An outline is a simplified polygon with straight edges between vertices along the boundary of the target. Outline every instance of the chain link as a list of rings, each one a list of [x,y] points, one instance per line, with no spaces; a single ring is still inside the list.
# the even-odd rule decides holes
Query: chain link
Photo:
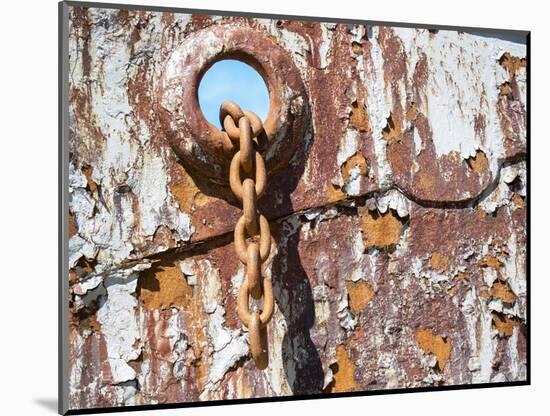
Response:
[[[267,176],[264,159],[258,151],[256,138],[263,129],[262,120],[255,114],[241,109],[237,104],[228,101],[223,103],[220,109],[220,119],[228,136],[235,145],[238,143],[239,149],[234,155],[230,165],[229,180],[231,190],[238,200],[242,202],[243,212],[235,227],[234,235],[235,251],[246,269],[245,278],[238,293],[237,310],[239,318],[248,329],[250,349],[253,359],[258,369],[264,369],[268,366],[267,326],[273,314],[274,305],[272,281],[262,276],[261,266],[269,256],[271,248],[271,235],[268,220],[257,211],[257,200],[265,190],[267,182]],[[251,311],[249,305],[250,297],[263,300],[263,309]],[[247,245],[246,238],[258,237],[259,242],[252,242]],[[243,181],[241,173],[245,176]]]

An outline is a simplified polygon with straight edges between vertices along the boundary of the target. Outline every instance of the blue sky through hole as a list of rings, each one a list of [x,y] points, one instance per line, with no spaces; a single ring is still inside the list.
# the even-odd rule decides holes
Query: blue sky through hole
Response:
[[[243,110],[249,110],[255,112],[264,122],[267,116],[269,108],[269,96],[266,85],[258,72],[250,66],[242,62],[235,60],[223,60],[216,63],[206,72],[201,81],[198,89],[199,103],[204,115],[209,122],[220,128],[219,118],[219,109],[222,102],[228,100],[235,102],[240,105]]]

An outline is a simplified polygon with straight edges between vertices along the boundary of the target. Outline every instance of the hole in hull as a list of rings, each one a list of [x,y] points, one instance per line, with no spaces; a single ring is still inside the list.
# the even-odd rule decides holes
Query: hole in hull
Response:
[[[199,84],[198,93],[199,103],[204,116],[213,125],[221,129],[219,118],[219,108],[223,101],[230,100],[240,105],[242,109],[254,112],[265,122],[269,111],[269,95],[267,87],[261,75],[250,65],[235,59],[227,59],[216,62],[206,71]]]

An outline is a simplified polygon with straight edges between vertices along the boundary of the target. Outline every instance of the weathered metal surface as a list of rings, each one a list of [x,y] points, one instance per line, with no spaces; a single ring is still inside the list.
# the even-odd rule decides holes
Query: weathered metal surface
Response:
[[[526,379],[526,142],[526,45],[463,32],[148,12],[74,8],[70,12],[70,312],[70,408],[82,408],[349,391],[521,380]],[[228,188],[215,185],[180,162],[169,143],[155,99],[166,61],[194,32],[239,26],[268,38],[288,52],[305,86],[310,111],[305,135],[285,170],[271,178],[258,207],[269,220],[275,241],[263,272],[274,281],[275,312],[269,328],[269,369],[257,371],[250,359],[247,332],[236,315],[237,291],[246,272],[234,254],[232,235],[241,207]],[[257,50],[259,61],[270,51]]]

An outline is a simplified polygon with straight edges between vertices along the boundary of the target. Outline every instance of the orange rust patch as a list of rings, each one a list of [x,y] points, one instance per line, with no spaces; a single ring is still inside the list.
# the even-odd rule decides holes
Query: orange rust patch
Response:
[[[346,198],[347,196],[341,189],[341,188],[331,183],[329,183],[327,190],[327,198],[329,202],[334,202],[342,200]]]
[[[68,232],[69,238],[77,234],[77,230],[74,217],[70,211],[69,210],[68,219]]]
[[[511,304],[515,303],[516,299],[516,296],[507,283],[502,282],[498,281],[495,281],[492,286],[490,292],[491,296],[502,300],[504,303]]]
[[[414,187],[426,192],[430,192],[435,186],[435,182],[434,175],[426,171],[421,169],[414,177]]]
[[[201,207],[205,205],[214,200],[213,198],[201,192],[199,192],[199,193],[195,195],[194,202],[196,207]]]
[[[488,299],[490,295],[490,292],[486,289],[481,289],[479,293],[479,297],[483,299]]]
[[[452,346],[451,337],[443,337],[438,335],[434,335],[431,329],[420,329],[416,331],[416,338],[419,345],[425,352],[434,354],[436,356],[438,367],[442,372],[450,356]]]
[[[509,82],[503,82],[499,87],[499,94],[505,96],[509,98],[512,98],[512,90]]]
[[[501,313],[494,312],[492,315],[492,319],[493,327],[498,331],[499,335],[508,337],[513,335],[513,328],[520,325],[518,320]]]
[[[95,265],[95,260],[89,260],[84,257],[81,257],[76,264],[77,267],[80,268],[80,273],[81,275],[90,273],[94,271]]]
[[[520,68],[524,68],[527,66],[527,62],[526,58],[521,58],[513,56],[508,52],[505,52],[498,61],[500,65],[506,69],[511,77],[515,77],[517,73]]]
[[[430,263],[432,268],[434,269],[442,272],[448,270],[449,266],[449,257],[445,255],[438,252],[433,252],[430,259]]]
[[[70,287],[75,284],[78,280],[78,276],[75,271],[71,270],[69,270],[69,275],[68,273],[69,281],[69,287]]]
[[[144,358],[149,356],[148,352],[142,350],[139,356],[134,360],[132,360],[128,361],[128,364],[138,375],[141,371],[141,367],[144,360]]]
[[[487,255],[487,256],[482,257],[478,263],[480,267],[490,267],[496,269],[501,268],[502,264],[499,259],[493,256],[491,256]]]
[[[456,276],[456,277],[458,281],[462,281],[462,280],[466,279],[466,273],[462,272],[458,272]]]
[[[209,357],[204,352],[204,348],[207,344],[207,335],[206,314],[202,302],[195,294],[201,291],[201,274],[197,274],[197,286],[193,288],[189,286],[179,267],[179,263],[183,258],[182,254],[176,253],[172,254],[164,254],[161,261],[148,270],[141,272],[137,292],[138,297],[147,309],[165,308],[171,305],[183,305],[183,311],[185,318],[189,324],[187,328],[189,338],[194,357],[191,363],[192,378],[198,391],[202,391],[207,381]]]
[[[86,165],[82,167],[82,171],[86,178],[87,182],[87,187],[92,194],[97,188],[97,184],[93,181],[92,177],[93,171],[93,167],[88,165]]]
[[[389,116],[387,119],[387,125],[382,129],[383,136],[386,140],[390,142],[400,138],[402,132],[401,130],[401,126],[398,124],[397,126],[395,123],[392,116],[391,112]]]
[[[101,323],[97,320],[96,309],[95,305],[92,312],[86,309],[82,309],[77,312],[74,317],[79,319],[76,324],[78,331],[81,332],[87,329],[93,332],[101,332]]]
[[[353,41],[352,44],[352,49],[353,53],[357,55],[362,54],[362,46],[359,42]]]
[[[164,225],[160,225],[155,232],[153,238],[153,242],[158,246],[162,246],[170,248],[174,248],[177,244],[172,232],[168,227]]]
[[[361,220],[361,227],[364,245],[366,249],[371,248],[389,248],[398,244],[405,221],[397,216],[397,215],[391,208],[384,215],[376,211],[370,212],[365,206],[358,209]]]
[[[350,180],[352,170],[358,167],[360,176],[366,176],[368,171],[368,163],[366,159],[361,152],[358,151],[352,156],[345,161],[341,167],[341,173],[343,177],[345,184]]]
[[[369,121],[366,107],[363,100],[361,100],[352,102],[352,109],[349,117],[350,119],[350,124],[356,129],[360,131],[364,131],[365,132],[370,131],[370,125]]]
[[[370,285],[366,282],[362,280],[357,281],[359,282],[346,281],[346,286],[348,291],[350,308],[355,315],[359,314],[368,304],[374,295],[374,291]]]
[[[489,167],[489,163],[487,158],[484,152],[479,150],[477,150],[476,155],[475,157],[467,159],[468,164],[473,171],[477,174],[481,174],[486,171]]]
[[[356,370],[356,366],[350,359],[348,353],[343,345],[337,345],[336,350],[336,357],[337,363],[331,367],[334,375],[333,383],[328,390],[331,392],[346,392],[355,391],[357,388],[357,384],[354,375]]]
[[[417,106],[416,102],[412,102],[408,109],[407,110],[406,114],[406,118],[408,121],[412,121],[416,119],[417,111]]]
[[[175,169],[176,173],[172,178],[170,185],[170,192],[175,197],[179,204],[180,210],[184,212],[190,212],[193,207],[199,207],[204,205],[213,200],[214,199],[201,192],[191,177],[180,164],[175,164]]]
[[[524,198],[520,195],[518,194],[514,194],[511,200],[517,208],[522,208],[525,206],[525,202]]]
[[[164,260],[149,269],[141,272],[140,279],[140,285],[138,291],[138,295],[147,309],[165,309],[174,306],[181,306],[188,305],[190,301],[192,291],[180,269],[178,261]]]

